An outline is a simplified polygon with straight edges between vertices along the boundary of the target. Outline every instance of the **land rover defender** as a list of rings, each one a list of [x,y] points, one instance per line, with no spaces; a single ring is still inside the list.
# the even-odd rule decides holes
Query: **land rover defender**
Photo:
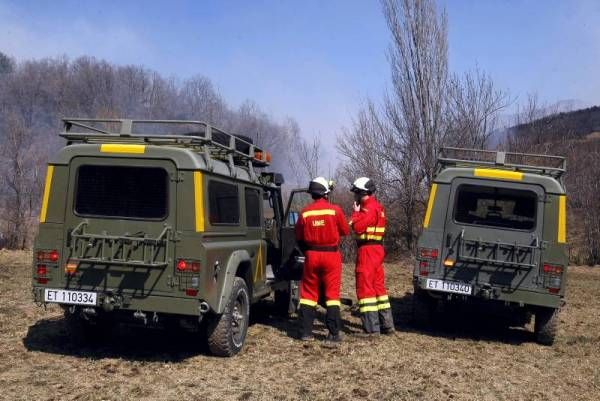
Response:
[[[179,121],[65,119],[62,136],[68,142],[49,163],[40,216],[39,233],[35,241],[33,267],[33,297],[37,304],[58,303],[64,310],[67,323],[96,334],[107,326],[122,322],[159,326],[168,323],[205,330],[210,351],[216,355],[232,356],[242,349],[248,328],[250,305],[275,292],[275,304],[284,312],[293,312],[297,295],[294,278],[302,268],[302,257],[298,254],[292,227],[285,223],[281,186],[284,178],[279,174],[257,171],[270,165],[271,154],[251,143],[248,138],[229,134],[204,122]]]
[[[422,233],[419,239],[413,277],[414,285],[413,317],[418,324],[428,325],[440,306],[450,302],[481,303],[486,308],[500,307],[521,324],[529,323],[531,316],[535,316],[534,332],[538,343],[552,344],[555,337],[558,312],[564,301],[568,262],[566,231],[566,195],[562,178],[565,172],[565,161],[562,157],[452,148],[445,148],[441,151],[427,206]]]

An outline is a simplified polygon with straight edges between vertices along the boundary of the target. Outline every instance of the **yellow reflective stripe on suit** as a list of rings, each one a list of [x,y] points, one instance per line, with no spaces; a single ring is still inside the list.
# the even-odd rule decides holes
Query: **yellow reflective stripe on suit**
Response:
[[[359,236],[359,239],[374,240],[382,240],[383,238],[383,236],[382,235],[368,234],[363,234]]]
[[[335,210],[331,209],[324,209],[322,210],[315,210],[303,212],[302,215],[303,218],[319,216],[327,216],[325,215],[335,216]]]
[[[373,297],[369,298],[359,299],[359,305],[362,305],[371,303],[375,303],[377,302],[377,298],[376,297]]]
[[[315,306],[319,303],[318,302],[311,300],[307,299],[303,299],[301,298],[299,302],[299,304],[301,304],[314,307]]]
[[[341,304],[340,300],[330,300],[326,301],[326,306],[341,306]]]
[[[366,232],[369,233],[385,233],[385,227],[367,227]]]
[[[363,306],[359,308],[359,310],[361,313],[370,312],[376,312],[379,310],[378,306]]]

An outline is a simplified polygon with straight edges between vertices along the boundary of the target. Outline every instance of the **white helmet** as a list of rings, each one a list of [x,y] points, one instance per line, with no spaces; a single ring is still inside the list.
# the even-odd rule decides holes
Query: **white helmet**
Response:
[[[312,194],[323,196],[328,194],[330,191],[330,183],[323,177],[316,177],[310,182],[308,192]]]
[[[357,193],[372,194],[376,189],[375,185],[372,180],[367,177],[361,177],[357,179],[356,179],[352,185],[351,191]]]

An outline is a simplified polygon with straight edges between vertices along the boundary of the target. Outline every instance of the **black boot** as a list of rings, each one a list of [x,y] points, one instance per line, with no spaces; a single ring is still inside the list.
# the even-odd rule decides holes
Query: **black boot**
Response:
[[[309,341],[314,339],[312,332],[314,319],[316,314],[316,307],[301,304],[298,312],[299,316],[300,324],[300,339],[304,341]]]
[[[378,312],[374,311],[361,312],[361,323],[362,321],[364,331],[369,334],[380,334],[380,326]]]
[[[331,336],[335,338],[339,337],[339,334],[342,328],[340,307],[336,305],[334,306],[328,306],[326,314],[326,325],[328,329]]]
[[[391,308],[386,308],[378,311],[380,325],[382,334],[393,334],[395,331],[394,322]]]

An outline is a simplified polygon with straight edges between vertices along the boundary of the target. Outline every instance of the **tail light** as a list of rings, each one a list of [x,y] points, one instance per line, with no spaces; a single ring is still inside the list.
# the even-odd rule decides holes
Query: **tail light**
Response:
[[[59,254],[57,250],[42,250],[37,252],[37,261],[40,262],[44,262],[57,263],[59,259]]]
[[[437,260],[439,252],[438,249],[432,248],[434,249],[426,248],[419,248],[418,251],[418,257],[421,259]]]
[[[419,275],[422,276],[428,276],[429,270],[429,266],[427,262],[426,261],[422,261],[420,262],[419,263]]]
[[[185,272],[198,273],[200,270],[200,262],[181,259],[179,259],[176,264],[176,268],[178,272]]]
[[[549,293],[558,294],[560,290],[562,281],[562,276],[564,269],[564,267],[560,265],[544,264],[543,267],[543,272],[545,276],[545,285],[548,289]]]
[[[46,276],[47,274],[47,266],[45,265],[37,265],[37,275],[40,276]]]
[[[48,276],[48,269],[46,265],[42,264],[38,264],[36,270],[36,279],[39,284],[47,284],[49,279],[48,280],[47,274]]]
[[[543,270],[545,274],[561,275],[563,271],[563,266],[557,265],[544,264],[543,266]]]
[[[197,296],[198,292],[198,289],[195,289],[190,288],[186,289],[186,295],[189,296]]]

